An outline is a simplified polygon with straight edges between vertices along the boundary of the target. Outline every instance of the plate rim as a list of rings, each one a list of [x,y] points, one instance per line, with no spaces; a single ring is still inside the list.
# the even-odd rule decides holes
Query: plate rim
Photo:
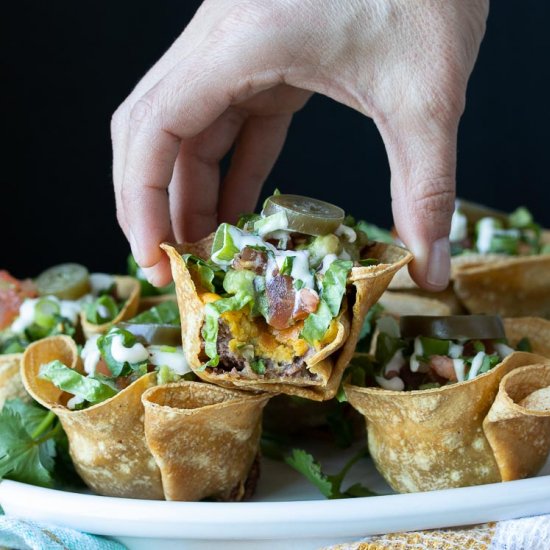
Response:
[[[100,535],[126,537],[170,539],[242,539],[243,528],[253,528],[244,539],[249,540],[289,538],[354,537],[400,531],[447,527],[511,519],[550,512],[550,474],[531,478],[490,484],[417,493],[383,495],[350,499],[220,503],[216,502],[173,502],[110,497],[38,487],[10,480],[0,481],[0,503],[7,515],[21,507],[18,501],[24,501],[25,518],[46,522],[60,503],[73,504],[64,509],[61,525]],[[395,510],[410,512],[395,519]],[[83,507],[86,511],[85,516],[78,511]],[[150,529],[152,524],[163,529]],[[48,502],[48,509],[41,505]]]

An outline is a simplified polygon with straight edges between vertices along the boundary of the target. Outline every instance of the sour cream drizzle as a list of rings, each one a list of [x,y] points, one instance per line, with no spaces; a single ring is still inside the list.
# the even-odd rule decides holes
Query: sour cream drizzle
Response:
[[[148,360],[149,354],[146,348],[141,343],[137,342],[132,346],[128,348],[123,345],[123,336],[119,334],[113,337],[111,347],[111,353],[114,360],[121,363],[125,362],[132,363],[139,363]]]

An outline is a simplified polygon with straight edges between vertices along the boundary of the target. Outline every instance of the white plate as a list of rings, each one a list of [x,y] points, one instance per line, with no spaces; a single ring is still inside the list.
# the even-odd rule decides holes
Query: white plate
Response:
[[[550,513],[550,460],[537,478],[474,487],[419,493],[338,500],[325,500],[312,485],[284,464],[264,459],[262,465],[262,475],[254,501],[245,503],[220,503],[206,502],[190,503],[120,499],[46,489],[10,481],[0,482],[0,504],[7,514],[53,523],[97,534],[113,536],[132,549],[169,548],[202,549],[224,541],[223,548],[286,548],[307,549],[359,539],[370,534],[464,525]],[[360,481],[378,492],[391,493],[368,459],[355,465],[346,482]],[[353,451],[335,454],[333,449],[328,453],[316,448],[316,456],[326,457],[321,461],[326,471],[334,472]]]

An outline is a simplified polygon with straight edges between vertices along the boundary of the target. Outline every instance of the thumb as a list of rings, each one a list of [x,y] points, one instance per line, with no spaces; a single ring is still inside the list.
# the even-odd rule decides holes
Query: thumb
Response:
[[[416,123],[409,121],[401,124],[394,120],[391,127],[382,128],[381,133],[386,145],[391,171],[392,207],[396,229],[401,239],[414,255],[415,259],[409,266],[410,274],[417,284],[426,290],[441,291],[448,285],[450,273],[450,254],[449,235],[455,199],[456,141],[458,117],[451,122],[433,121]]]

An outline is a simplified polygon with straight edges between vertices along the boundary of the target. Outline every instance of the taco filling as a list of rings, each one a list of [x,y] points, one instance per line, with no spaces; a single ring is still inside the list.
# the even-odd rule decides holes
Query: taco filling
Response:
[[[452,256],[471,253],[486,254],[499,254],[512,256],[519,255],[530,255],[550,252],[549,246],[543,243],[541,226],[535,222],[532,215],[526,207],[520,207],[510,214],[506,214],[488,209],[481,208],[469,203],[458,200],[452,218],[450,235],[451,251]]]
[[[183,257],[204,307],[203,342],[203,368],[215,373],[233,372],[248,378],[297,378],[314,381],[318,376],[307,369],[307,359],[334,340],[339,329],[338,319],[346,305],[344,300],[347,278],[353,266],[374,265],[376,260],[361,260],[361,252],[368,242],[367,236],[351,218],[346,218],[340,208],[317,200],[291,195],[276,195],[267,199],[261,214],[243,216],[236,226],[225,223],[219,227],[214,237],[210,257],[205,260],[190,254]]]
[[[45,271],[34,280],[18,281],[4,271],[0,273],[0,354],[20,353],[32,342],[57,334],[75,335],[82,312],[86,321],[95,326],[110,322],[118,316],[126,301],[118,295],[115,277],[101,273],[89,274],[86,268],[78,264],[61,264]]]
[[[399,325],[391,316],[381,317],[377,322],[378,333],[375,338],[374,355],[367,358],[358,355],[352,362],[352,368],[361,366],[366,373],[362,385],[380,386],[384,389],[397,391],[430,389],[470,380],[493,369],[505,358],[516,350],[508,345],[501,319],[497,316],[471,315],[442,317],[430,316],[402,316]],[[517,344],[517,350],[530,351],[528,339],[524,339]]]
[[[83,367],[82,373],[70,368],[57,360],[41,365],[38,377],[49,381],[71,396],[65,405],[70,409],[81,409],[101,402],[112,397],[146,374],[156,372],[156,382],[160,385],[185,379],[195,379],[187,364],[181,345],[165,345],[169,339],[173,344],[173,335],[179,336],[179,317],[176,303],[166,302],[121,325],[112,327],[105,335],[94,335],[86,341],[80,352],[80,357]]]

